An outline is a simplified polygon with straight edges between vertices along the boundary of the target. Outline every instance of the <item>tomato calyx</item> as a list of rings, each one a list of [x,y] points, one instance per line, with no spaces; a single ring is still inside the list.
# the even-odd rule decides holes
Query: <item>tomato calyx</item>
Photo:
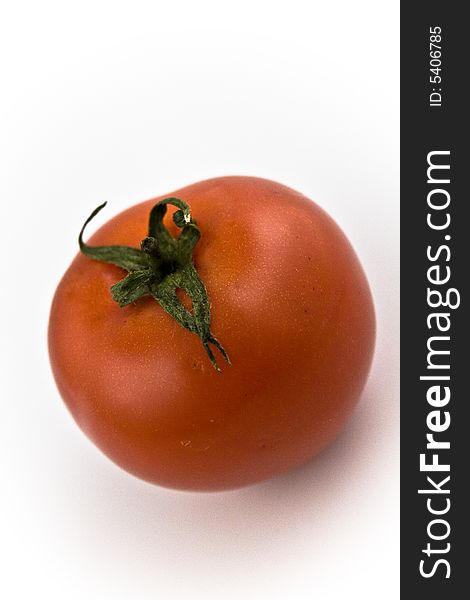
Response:
[[[173,317],[179,325],[200,337],[205,350],[214,368],[220,370],[210,345],[218,349],[227,363],[231,364],[227,352],[211,332],[210,325],[211,318],[209,301],[207,291],[193,263],[192,253],[201,235],[196,223],[191,217],[189,206],[179,198],[167,198],[158,202],[152,209],[149,216],[148,236],[142,240],[140,249],[126,246],[89,246],[82,240],[86,226],[106,206],[106,202],[96,208],[84,223],[79,235],[79,244],[81,252],[92,259],[115,265],[127,271],[128,275],[111,287],[111,293],[114,300],[122,307],[132,304],[142,297],[149,296],[153,297],[167,313]],[[168,203],[179,209],[173,214],[173,221],[181,230],[179,237],[175,238],[169,233],[163,222]],[[188,310],[181,302],[177,294],[177,290],[182,290],[188,294],[192,303],[192,309]]]

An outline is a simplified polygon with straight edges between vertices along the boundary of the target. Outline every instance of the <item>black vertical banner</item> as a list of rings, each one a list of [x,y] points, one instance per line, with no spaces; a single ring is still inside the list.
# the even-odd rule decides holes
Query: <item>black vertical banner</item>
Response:
[[[468,341],[468,290],[470,247],[470,195],[464,184],[470,170],[468,143],[469,118],[466,110],[470,51],[468,23],[463,14],[465,3],[435,1],[401,2],[401,353],[401,596],[405,599],[460,599],[467,596],[470,571],[467,534],[470,509],[469,474],[470,449],[469,392],[464,382],[466,374],[470,374],[470,345]]]

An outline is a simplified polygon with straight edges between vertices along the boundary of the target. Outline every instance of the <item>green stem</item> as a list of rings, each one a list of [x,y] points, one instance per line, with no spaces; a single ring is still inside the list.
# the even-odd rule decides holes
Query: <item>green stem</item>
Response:
[[[87,225],[106,204],[99,205],[85,222],[79,235],[79,244],[81,252],[87,256],[99,261],[116,265],[129,272],[126,277],[111,287],[112,298],[123,307],[135,302],[143,296],[152,296],[166,312],[172,316],[178,324],[200,337],[204,348],[214,368],[220,370],[210,345],[218,349],[227,363],[231,364],[227,353],[212,333],[210,327],[211,318],[209,301],[206,289],[193,263],[192,253],[201,235],[196,223],[191,216],[189,206],[179,198],[167,198],[157,203],[150,212],[148,236],[142,240],[140,249],[124,246],[88,246],[83,240],[84,231]],[[163,222],[168,203],[179,209],[173,215],[173,221],[181,230],[178,238],[171,237]],[[192,309],[188,310],[180,301],[177,294],[178,288],[187,293],[192,303]]]

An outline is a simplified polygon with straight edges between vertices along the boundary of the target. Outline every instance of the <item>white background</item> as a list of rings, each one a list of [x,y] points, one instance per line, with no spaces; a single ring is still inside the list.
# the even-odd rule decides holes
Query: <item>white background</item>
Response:
[[[0,594],[6,599],[270,599],[398,599],[398,15],[399,1],[252,1],[44,2],[0,2],[0,88],[1,317],[0,524],[1,563]],[[338,441],[310,464],[283,477],[239,491],[214,494],[192,494],[160,489],[130,477],[103,457],[76,427],[60,400],[49,369],[46,342],[48,312],[54,288],[76,251],[76,233],[90,210],[105,199],[110,202],[100,222],[129,205],[201,179],[227,174],[257,175],[277,180],[301,191],[327,209],[349,235],[368,273],[378,312],[378,345],[371,377],[359,407]]]

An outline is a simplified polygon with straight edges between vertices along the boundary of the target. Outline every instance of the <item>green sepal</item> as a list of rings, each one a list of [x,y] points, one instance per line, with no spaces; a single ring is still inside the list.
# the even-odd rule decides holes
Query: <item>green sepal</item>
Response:
[[[143,296],[151,295],[167,313],[171,315],[179,325],[200,337],[204,348],[214,368],[220,372],[217,362],[210,346],[217,348],[227,363],[231,364],[227,353],[212,333],[210,327],[211,320],[210,307],[207,291],[192,261],[192,252],[201,235],[196,223],[192,220],[189,207],[185,202],[177,198],[167,198],[157,203],[150,212],[149,219],[148,237],[143,240],[140,249],[124,246],[108,246],[90,247],[83,240],[83,234],[87,225],[106,204],[105,203],[96,208],[85,222],[79,236],[80,250],[86,255],[96,260],[116,265],[128,271],[129,275],[111,287],[112,298],[123,307],[133,303]],[[182,230],[178,238],[173,238],[163,223],[168,203],[179,209],[173,214],[173,221]],[[178,289],[184,290],[191,300],[193,307],[189,311],[181,302],[177,294]]]
[[[135,271],[130,273],[123,279],[111,287],[112,298],[122,307],[123,307],[136,301],[143,296],[150,294],[150,287],[153,281],[153,275],[151,269],[143,269],[145,270]]]
[[[91,258],[100,261],[116,265],[130,272],[144,268],[148,266],[148,262],[146,256],[139,250],[133,247],[121,246],[105,246],[89,247],[83,240],[83,234],[86,227],[91,220],[106,206],[107,202],[105,202],[94,210],[85,222],[79,234],[79,244],[81,252]]]

